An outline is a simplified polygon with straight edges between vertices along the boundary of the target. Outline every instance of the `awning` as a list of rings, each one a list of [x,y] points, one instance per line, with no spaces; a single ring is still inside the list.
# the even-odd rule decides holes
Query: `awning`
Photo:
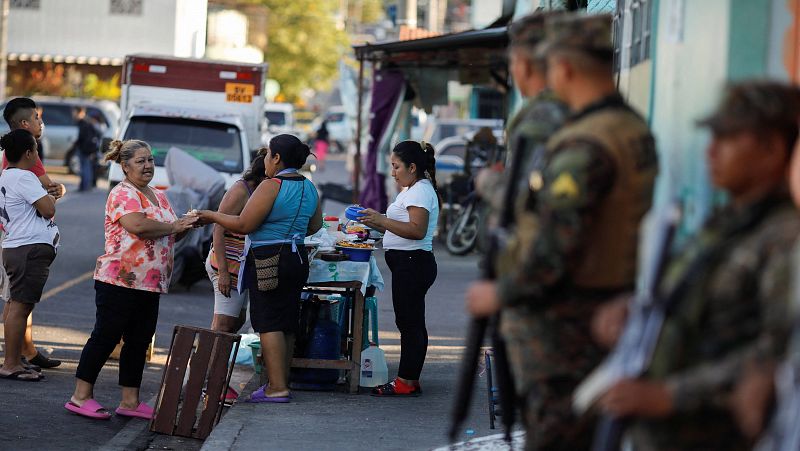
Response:
[[[426,67],[449,68],[478,67],[502,67],[506,65],[506,50],[508,43],[507,26],[456,33],[421,39],[367,44],[354,47],[356,57],[373,63],[383,63],[395,68],[411,68]]]
[[[36,62],[50,62],[54,63],[99,65],[106,66],[121,66],[124,58],[112,57],[81,56],[67,55],[33,54],[21,53],[8,53],[7,56],[8,61],[18,61],[23,62],[27,61]]]

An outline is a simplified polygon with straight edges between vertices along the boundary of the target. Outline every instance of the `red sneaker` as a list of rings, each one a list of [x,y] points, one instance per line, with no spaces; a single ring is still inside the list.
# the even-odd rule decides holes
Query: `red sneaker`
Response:
[[[229,407],[233,405],[238,398],[239,397],[239,393],[235,391],[232,387],[228,386],[227,390],[224,396],[224,405]]]
[[[373,388],[371,394],[373,396],[401,396],[416,397],[422,394],[422,390],[418,383],[408,384],[399,379],[395,379],[389,383]]]

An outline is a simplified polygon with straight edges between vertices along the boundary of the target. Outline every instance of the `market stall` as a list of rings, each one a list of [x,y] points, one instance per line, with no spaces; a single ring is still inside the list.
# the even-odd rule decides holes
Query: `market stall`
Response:
[[[372,251],[375,247],[369,244],[370,254],[367,261],[336,260],[323,260],[323,255],[335,255],[330,252],[318,253],[316,248],[311,254],[317,258],[311,258],[308,281],[303,293],[326,297],[335,296],[343,301],[344,315],[340,324],[345,339],[337,354],[341,358],[335,359],[293,358],[292,368],[344,370],[347,378],[347,388],[350,393],[357,393],[360,381],[361,352],[364,347],[365,298],[368,292],[383,291],[384,281]],[[345,240],[359,240],[353,235],[348,235],[333,230],[329,234],[326,230],[315,235],[316,239],[307,240],[313,247],[329,248],[333,242]]]

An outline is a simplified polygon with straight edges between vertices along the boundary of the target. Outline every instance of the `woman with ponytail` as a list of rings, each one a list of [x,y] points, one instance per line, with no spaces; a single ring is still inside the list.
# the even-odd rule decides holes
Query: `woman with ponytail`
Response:
[[[422,392],[419,381],[428,346],[428,335],[425,322],[425,295],[436,279],[437,267],[432,248],[433,235],[437,224],[440,206],[435,177],[434,147],[425,142],[403,141],[396,145],[391,156],[392,176],[403,189],[388,208],[385,216],[371,209],[362,210],[360,221],[368,226],[385,233],[383,243],[387,265],[392,272],[392,299],[397,325],[401,335],[401,355],[397,377],[393,381],[373,389],[373,396],[418,396]]]
[[[142,140],[112,141],[104,161],[119,163],[126,178],[110,191],[105,208],[104,234],[105,240],[104,254],[98,258],[94,276],[96,319],[93,331],[82,351],[76,373],[76,386],[72,396],[64,407],[71,412],[93,419],[108,420],[112,414],[94,399],[94,387],[100,372],[115,347],[122,338],[123,344],[119,361],[119,383],[122,392],[119,406],[115,411],[118,415],[149,420],[154,412],[153,408],[140,400],[140,391],[147,350],[157,326],[160,295],[168,291],[173,265],[174,245],[196,224],[197,216],[189,215],[178,218],[170,205],[165,192],[149,186],[154,174],[155,164],[150,146]]]
[[[318,193],[312,182],[298,173],[310,154],[310,148],[293,135],[283,134],[271,138],[264,160],[266,180],[257,185],[238,216],[205,210],[197,212],[201,224],[215,223],[230,232],[248,235],[250,246],[247,252],[241,285],[249,290],[251,326],[259,335],[269,383],[260,387],[250,395],[249,402],[268,403],[290,403],[288,377],[299,320],[300,295],[309,275],[309,262],[303,239],[322,228],[322,218]]]

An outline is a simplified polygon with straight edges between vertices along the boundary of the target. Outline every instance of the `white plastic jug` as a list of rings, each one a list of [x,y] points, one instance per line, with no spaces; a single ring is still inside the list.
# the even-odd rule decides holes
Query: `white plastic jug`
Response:
[[[365,387],[374,387],[388,383],[388,367],[385,359],[385,355],[383,350],[379,348],[376,344],[370,342],[370,346],[361,353],[361,369],[360,386]]]

